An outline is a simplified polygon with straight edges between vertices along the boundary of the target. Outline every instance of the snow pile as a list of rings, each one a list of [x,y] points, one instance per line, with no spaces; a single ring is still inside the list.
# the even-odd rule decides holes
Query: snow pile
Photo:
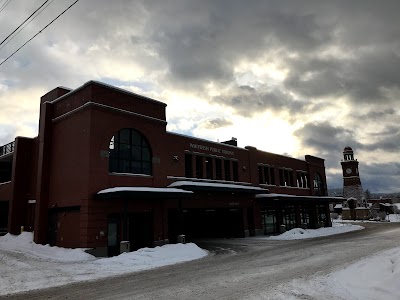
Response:
[[[32,233],[25,232],[18,236],[8,234],[0,239],[0,264],[1,268],[0,285],[0,295],[4,295],[14,293],[63,285],[84,280],[92,280],[155,268],[202,258],[209,253],[192,243],[164,245],[160,247],[140,249],[136,251],[122,254],[118,256],[109,258],[96,258],[86,253],[81,249],[68,249],[46,245],[37,245],[32,240]]]
[[[398,247],[378,254],[362,260],[342,270],[332,273],[326,280],[332,284],[329,285],[332,293],[337,293],[340,289],[343,298],[346,295],[353,295],[355,299],[381,299],[396,300],[400,299],[400,293],[398,285],[400,281],[400,247]]]
[[[346,232],[364,229],[364,227],[358,225],[333,223],[333,227],[328,227],[316,229],[307,229],[295,228],[277,236],[271,236],[266,239],[273,240],[292,240],[312,238],[333,235]]]
[[[56,247],[52,247],[48,245],[43,245],[37,244],[33,242],[33,234],[30,232],[23,232],[19,235],[15,235],[7,234],[0,238],[0,249],[11,251],[19,253],[22,253],[39,258],[48,259],[61,262],[73,262],[94,260],[95,258],[91,255],[85,252],[84,253],[84,249],[72,249]]]
[[[389,214],[387,217],[390,222],[400,222],[400,214]]]
[[[200,248],[195,243],[190,243],[186,244],[170,244],[159,247],[151,248],[143,248],[134,252],[124,253],[115,257],[98,259],[95,263],[99,268],[104,269],[103,272],[107,272],[108,268],[112,270],[117,269],[121,272],[128,272],[137,271],[183,262],[188,261],[206,256],[208,252]]]

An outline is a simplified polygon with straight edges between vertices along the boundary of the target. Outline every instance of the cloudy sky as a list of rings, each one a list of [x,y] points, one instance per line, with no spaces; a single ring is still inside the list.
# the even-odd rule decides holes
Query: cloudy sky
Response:
[[[0,145],[12,141],[16,135],[37,136],[39,103],[40,96],[57,86],[76,88],[90,80],[102,81],[167,103],[168,130],[217,141],[236,137],[240,147],[251,145],[266,151],[302,158],[307,154],[326,158],[328,188],[342,188],[341,161],[343,148],[347,145],[352,147],[359,162],[363,187],[374,192],[400,191],[400,32],[400,1],[318,1],[162,0],[158,1],[146,0],[81,0],[0,67]],[[54,1],[12,40],[0,46],[0,63],[71,4],[74,0]],[[7,0],[0,0],[0,42],[46,0],[11,1],[1,10]]]

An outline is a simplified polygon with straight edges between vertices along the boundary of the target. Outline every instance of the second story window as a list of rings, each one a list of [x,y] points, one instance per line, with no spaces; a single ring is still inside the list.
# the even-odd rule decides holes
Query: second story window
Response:
[[[313,184],[314,190],[314,195],[319,196],[324,196],[325,194],[325,190],[324,183],[322,179],[322,176],[318,173],[316,173],[315,176]]]
[[[258,167],[259,183],[262,184],[275,185],[275,178],[274,167],[269,165],[265,165],[260,164]]]
[[[294,186],[293,183],[293,171],[290,169],[283,168],[279,169],[279,177],[280,183],[279,181],[280,186]]]
[[[109,172],[122,173],[142,174],[147,175],[152,175],[152,157],[150,145],[145,137],[137,130],[130,128],[126,128],[121,130],[111,138],[109,149]]]
[[[297,171],[297,187],[304,188],[308,188],[310,187],[309,182],[308,173],[304,171]]]

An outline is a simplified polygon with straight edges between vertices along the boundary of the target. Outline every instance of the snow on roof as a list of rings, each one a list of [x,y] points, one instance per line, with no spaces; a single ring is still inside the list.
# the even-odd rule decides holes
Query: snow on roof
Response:
[[[258,187],[235,184],[227,184],[221,183],[205,182],[185,181],[176,181],[169,185],[169,187],[180,187],[185,186],[185,187],[189,186],[198,187],[209,187],[222,188],[235,189],[248,190],[255,191],[266,192],[269,190]]]
[[[99,191],[97,194],[111,193],[116,192],[143,192],[162,193],[193,193],[190,191],[186,191],[181,189],[171,188],[165,188],[145,187],[112,187],[114,188],[110,188]]]
[[[343,208],[342,204],[337,204],[333,207],[336,208]]]

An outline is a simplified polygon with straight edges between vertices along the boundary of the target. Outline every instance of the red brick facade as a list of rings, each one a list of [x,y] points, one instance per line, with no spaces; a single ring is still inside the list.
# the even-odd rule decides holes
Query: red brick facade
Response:
[[[330,226],[328,202],[326,186],[324,159],[306,155],[305,161],[257,150],[253,147],[242,148],[177,134],[166,131],[166,104],[100,83],[92,81],[75,90],[56,88],[41,98],[39,134],[35,139],[16,137],[14,150],[4,155],[0,152],[0,163],[4,162],[4,179],[9,171],[12,180],[0,182],[0,210],[8,212],[8,231],[16,235],[22,226],[29,230],[34,230],[34,238],[37,243],[46,243],[66,247],[84,247],[107,250],[109,255],[113,255],[113,247],[123,240],[131,241],[132,249],[175,241],[178,234],[186,234],[188,238],[207,236],[246,236],[278,231],[282,224],[289,228],[302,225],[314,228],[318,226]],[[114,187],[147,187],[161,193],[155,198],[151,192],[127,192],[122,196],[110,193],[103,197],[97,192]],[[177,189],[182,192],[181,198],[160,190],[175,182],[188,182],[194,186]],[[125,150],[113,158],[118,168],[127,172],[111,172],[111,157],[113,152],[110,147],[112,140]],[[271,195],[266,198],[258,198],[256,188]],[[273,194],[296,195],[275,201]],[[130,133],[130,144],[122,144],[123,134]],[[136,136],[141,136],[141,145],[132,144]],[[146,170],[145,174],[134,172],[135,168]],[[125,157],[127,148],[130,152],[131,161]]]

